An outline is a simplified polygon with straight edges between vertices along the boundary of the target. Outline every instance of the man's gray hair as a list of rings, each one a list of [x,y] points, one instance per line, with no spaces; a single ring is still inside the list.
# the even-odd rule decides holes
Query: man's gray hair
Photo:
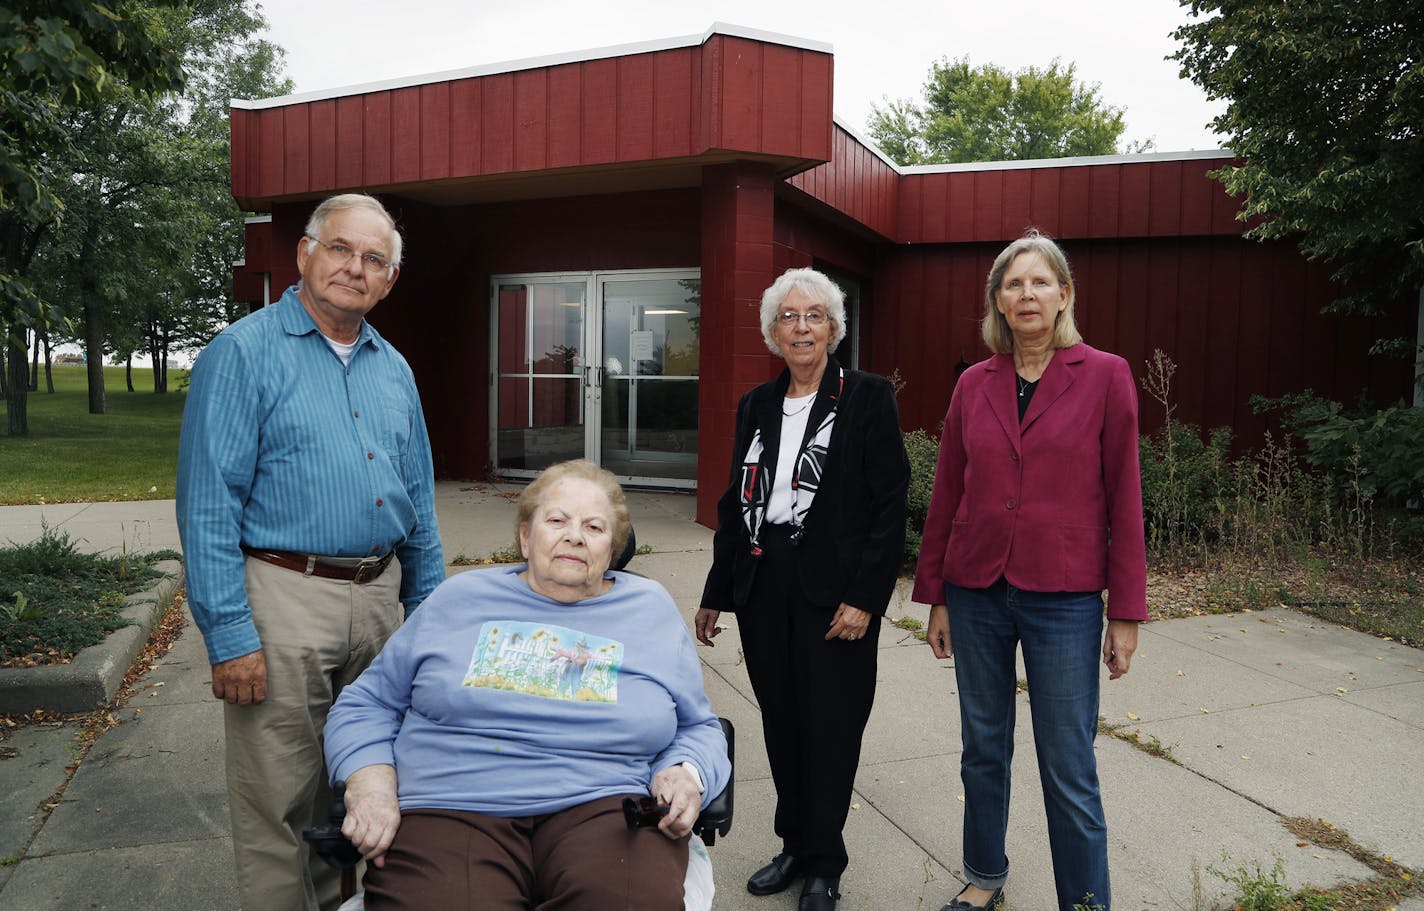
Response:
[[[812,268],[793,268],[780,275],[763,294],[760,307],[760,318],[763,337],[770,351],[781,356],[782,352],[775,340],[774,329],[786,299],[793,289],[799,291],[814,303],[824,308],[831,325],[828,351],[833,352],[846,335],[846,314],[844,304],[844,291],[826,275]]]
[[[331,216],[338,212],[356,209],[364,209],[381,217],[388,225],[391,236],[388,260],[392,267],[400,267],[403,247],[402,237],[392,217],[380,201],[366,194],[349,193],[336,195],[325,199],[312,213],[305,227],[304,233],[308,238],[308,253],[315,252],[317,241]]]

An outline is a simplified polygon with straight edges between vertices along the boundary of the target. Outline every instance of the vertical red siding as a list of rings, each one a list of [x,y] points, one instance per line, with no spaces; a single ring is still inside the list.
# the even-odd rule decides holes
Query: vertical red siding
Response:
[[[515,157],[514,147],[517,131],[514,127],[514,82],[511,74],[499,74],[482,78],[481,121],[482,161],[485,173],[510,171],[514,169]]]
[[[399,183],[416,182],[420,177],[422,154],[422,134],[421,87],[409,87],[394,90],[389,94],[391,113],[391,144],[390,181]]]
[[[259,139],[260,147],[258,169],[258,196],[277,196],[283,194],[284,134],[283,110],[279,109],[259,111],[258,120]]]
[[[518,72],[514,74],[512,122],[508,126],[512,134],[514,146],[513,170],[541,170],[547,163],[548,72],[545,68]]]
[[[1181,161],[1152,162],[1148,167],[1150,187],[1150,207],[1147,228],[1147,232],[1153,236],[1170,236],[1179,234],[1182,229],[1182,198],[1183,170]]]
[[[392,144],[390,106],[392,96],[384,91],[365,96],[363,126],[364,164],[362,185],[377,186],[389,183],[391,179],[391,164]]]
[[[761,146],[760,119],[754,115],[761,103],[761,90],[762,44],[744,39],[722,36],[718,42],[720,49],[722,92],[719,121],[720,129],[720,146],[726,148],[754,148]]]
[[[801,68],[802,51],[779,45],[769,45],[762,48],[764,67],[760,76],[765,88],[760,109],[762,148],[773,154],[799,155],[802,145],[803,82]]]
[[[694,74],[698,61],[690,49],[682,49],[653,56],[653,74],[655,90],[653,102],[653,158],[688,156],[694,153],[692,140],[693,126],[691,101],[695,96],[693,88]]]
[[[482,120],[481,95],[481,82],[475,79],[465,79],[454,82],[451,89],[451,162],[452,176],[470,176],[482,172],[481,128]]]
[[[582,139],[582,162],[590,164],[610,162],[617,157],[617,133],[618,121],[616,115],[619,83],[617,61],[609,59],[588,62],[581,65],[583,76]]]
[[[281,109],[284,135],[282,169],[283,192],[288,194],[300,192],[310,185],[309,159],[311,149],[309,112],[310,106]]]
[[[363,115],[364,102],[362,97],[345,97],[337,100],[336,131],[336,182],[338,187],[351,188],[363,185],[364,164]]]
[[[419,180],[433,180],[451,177],[452,98],[450,82],[443,82],[420,87],[419,104],[420,113],[419,130],[420,139]]]
[[[311,188],[318,191],[330,191],[337,185],[336,172],[336,105],[333,100],[313,102],[310,111],[310,138],[311,156],[309,165]]]
[[[581,164],[582,146],[581,139],[582,107],[582,67],[571,64],[550,69],[548,84],[548,113],[546,130],[547,166],[552,168],[569,167]]]
[[[653,154],[653,100],[654,94],[652,58],[648,55],[618,58],[618,104],[616,113],[617,135],[617,161],[629,161],[651,158]]]
[[[1031,213],[1031,180],[1036,170],[1001,171],[1003,190],[1000,202],[1000,211],[1002,215],[1002,225],[995,233],[999,236],[1017,236],[1023,233],[1024,229],[1036,223]]]

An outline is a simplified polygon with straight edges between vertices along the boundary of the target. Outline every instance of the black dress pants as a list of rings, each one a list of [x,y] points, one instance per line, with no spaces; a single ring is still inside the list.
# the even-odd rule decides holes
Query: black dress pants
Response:
[[[873,616],[864,638],[853,641],[824,638],[839,605],[815,605],[806,600],[798,580],[789,526],[764,526],[761,537],[763,552],[747,604],[736,611],[742,646],[753,688],[761,709],[767,753],[777,793],[775,831],[783,843],[783,851],[800,859],[807,876],[839,877],[848,861],[842,833],[851,800],[863,732],[872,707],[876,680],[879,616]]]

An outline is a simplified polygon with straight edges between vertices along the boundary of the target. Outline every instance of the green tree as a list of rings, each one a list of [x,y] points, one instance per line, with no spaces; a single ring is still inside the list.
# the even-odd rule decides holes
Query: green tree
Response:
[[[9,434],[28,434],[25,343],[30,330],[44,319],[43,308],[26,274],[46,231],[60,223],[65,209],[53,186],[67,175],[63,165],[74,138],[69,117],[74,111],[103,103],[123,89],[152,96],[182,85],[181,59],[170,44],[162,13],[182,5],[180,0],[120,0],[106,5],[85,0],[6,0],[0,8],[0,325],[4,329],[8,380],[5,386]]]
[[[954,59],[945,58],[932,64],[924,86],[922,104],[908,99],[886,100],[884,107],[873,105],[868,127],[872,139],[893,160],[903,165],[982,161],[1017,160],[1115,154],[1124,129],[1123,109],[1103,104],[1097,84],[1085,85],[1077,81],[1075,64],[1053,60],[1047,68],[1028,67],[1013,73],[992,64],[971,67],[968,57]],[[1121,151],[1134,152],[1150,150],[1152,142],[1128,142]]]
[[[166,27],[182,55],[188,80],[183,93],[157,96],[122,91],[103,105],[75,113],[68,182],[57,189],[69,209],[65,227],[51,234],[40,252],[59,313],[80,328],[87,355],[90,413],[106,411],[103,365],[107,354],[121,364],[144,349],[154,359],[154,392],[166,391],[166,360],[171,347],[202,344],[212,335],[203,331],[230,318],[230,269],[242,240],[242,215],[229,194],[228,98],[289,92],[291,83],[279,78],[282,51],[257,37],[266,23],[246,0],[192,0],[167,15]]]
[[[1424,274],[1424,28],[1420,0],[1376,0],[1350,4],[1331,0],[1181,0],[1193,18],[1172,34],[1182,45],[1172,58],[1180,62],[1182,75],[1229,105],[1213,122],[1241,161],[1213,173],[1242,203],[1238,218],[1253,221],[1248,237],[1295,240],[1306,257],[1334,264],[1340,293],[1326,311],[1377,315],[1403,295],[1417,296]],[[1413,352],[1413,338],[1380,339],[1374,351]]]

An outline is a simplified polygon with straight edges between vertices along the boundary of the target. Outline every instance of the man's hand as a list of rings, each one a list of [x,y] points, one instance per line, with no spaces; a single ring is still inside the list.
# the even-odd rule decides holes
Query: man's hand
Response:
[[[701,795],[697,783],[689,772],[679,764],[663,769],[654,776],[650,793],[660,802],[671,807],[668,813],[659,823],[659,828],[668,838],[677,839],[689,834],[701,811]]]
[[[347,779],[344,800],[347,810],[341,832],[350,840],[365,859],[377,867],[384,866],[384,857],[400,825],[401,815],[397,797],[397,778],[394,766],[380,764],[362,767]]]
[[[264,651],[260,650],[253,653],[212,665],[212,691],[215,698],[234,705],[258,704],[264,701],[267,695],[267,677]]]

